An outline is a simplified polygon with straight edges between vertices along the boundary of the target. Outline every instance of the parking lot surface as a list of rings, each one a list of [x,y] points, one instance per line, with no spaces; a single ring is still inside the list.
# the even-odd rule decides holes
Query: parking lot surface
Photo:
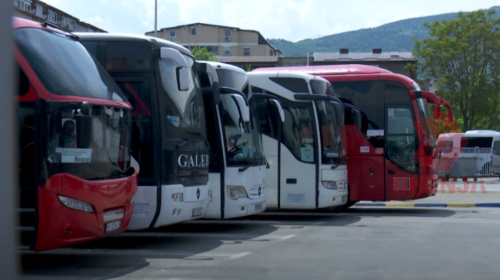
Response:
[[[500,208],[385,208],[355,207],[342,213],[266,213],[237,220],[221,221],[200,220],[163,228],[152,232],[131,232],[71,248],[39,253],[26,253],[22,255],[23,274],[21,279],[183,279],[259,279],[464,279],[498,279],[500,272],[499,262],[500,258]]]

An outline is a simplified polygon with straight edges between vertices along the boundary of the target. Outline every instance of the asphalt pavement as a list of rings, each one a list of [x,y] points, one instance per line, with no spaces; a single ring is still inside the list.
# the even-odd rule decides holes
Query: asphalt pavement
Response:
[[[499,279],[500,235],[500,208],[393,208],[355,207],[342,213],[266,213],[237,220],[223,221],[194,221],[163,228],[154,232],[128,233],[67,249],[56,250],[43,253],[26,253],[22,255],[23,279],[73,279],[77,280],[118,279],[184,279],[218,279],[258,280],[273,279],[433,279]]]

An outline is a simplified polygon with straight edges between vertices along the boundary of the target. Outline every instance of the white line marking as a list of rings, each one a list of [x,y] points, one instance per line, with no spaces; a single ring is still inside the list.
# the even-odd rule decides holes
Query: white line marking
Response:
[[[293,234],[290,234],[292,235],[288,235],[280,238],[280,240],[284,240],[292,238],[297,235]]]
[[[231,259],[235,259],[243,257],[248,255],[252,253],[250,252],[244,252],[237,254],[230,257],[228,258]]]

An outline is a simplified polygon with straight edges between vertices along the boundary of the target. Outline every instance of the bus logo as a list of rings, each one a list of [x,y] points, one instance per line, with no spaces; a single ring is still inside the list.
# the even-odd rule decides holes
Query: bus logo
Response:
[[[259,197],[261,194],[261,188],[259,185],[258,192]]]
[[[195,156],[191,155],[181,154],[178,158],[178,164],[179,166],[184,168],[189,167],[206,167],[210,164],[209,163],[208,155],[200,155],[196,154]]]
[[[200,190],[198,187],[196,194],[198,200],[199,200],[200,194]]]

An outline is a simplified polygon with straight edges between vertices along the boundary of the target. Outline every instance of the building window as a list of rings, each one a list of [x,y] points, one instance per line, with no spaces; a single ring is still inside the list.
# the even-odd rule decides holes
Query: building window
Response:
[[[225,29],[224,32],[224,36],[226,37],[230,37],[231,35],[231,30],[229,29]]]
[[[170,38],[175,38],[176,36],[176,31],[172,31],[168,32],[170,33]]]
[[[214,53],[215,55],[219,55],[219,47],[217,46],[207,46],[207,50],[210,52]]]
[[[231,47],[224,47],[224,55],[226,56],[230,56],[231,54]]]
[[[197,35],[197,29],[195,28],[191,28],[190,31],[190,35],[193,36]]]
[[[243,50],[243,55],[246,56],[250,56],[250,47],[244,47]]]

